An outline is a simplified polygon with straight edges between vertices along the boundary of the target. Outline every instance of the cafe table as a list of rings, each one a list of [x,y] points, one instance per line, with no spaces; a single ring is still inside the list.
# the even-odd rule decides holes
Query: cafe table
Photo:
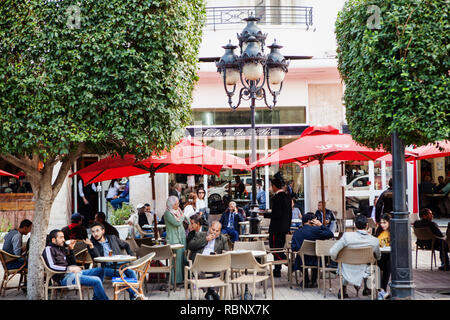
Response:
[[[390,254],[391,252],[391,248],[390,246],[388,247],[380,247],[380,251],[381,253],[385,253]]]
[[[250,239],[257,239],[261,240],[267,238],[268,238],[269,234],[267,233],[263,233],[265,234],[249,234],[239,235],[239,238],[245,240],[243,241],[248,241]]]
[[[130,262],[136,260],[137,258],[136,256],[126,255],[114,255],[110,256],[105,256],[93,258],[95,262],[104,263],[113,263],[113,267],[114,273],[115,274],[117,268],[117,264],[120,262]]]

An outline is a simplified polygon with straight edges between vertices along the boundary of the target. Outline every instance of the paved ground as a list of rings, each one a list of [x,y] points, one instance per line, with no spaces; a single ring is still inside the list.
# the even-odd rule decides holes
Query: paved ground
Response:
[[[418,269],[413,270],[414,283],[416,287],[415,294],[415,298],[427,300],[443,299],[450,300],[450,271],[439,271],[433,267],[433,271],[430,270],[430,252],[424,251],[419,251]],[[336,300],[339,286],[339,279],[332,279],[332,289],[328,290],[326,299],[323,296],[323,290],[319,294],[317,289],[304,289],[304,291],[296,284],[291,290],[287,278],[287,268],[283,266],[282,273],[282,278],[275,278],[275,300],[318,300],[325,299]],[[146,297],[151,300],[184,300],[185,298],[183,287],[179,287],[176,293],[171,292],[169,299],[166,291],[160,291],[161,284],[151,283],[148,286],[148,292],[146,292]],[[0,300],[13,300],[26,299],[24,294],[15,289],[7,291],[5,296],[0,298]],[[361,300],[371,299],[360,295],[357,299],[355,296],[355,290],[350,286],[348,292],[350,299]],[[105,280],[105,287],[110,298],[113,298],[111,282]],[[256,298],[258,300],[265,299],[262,287],[257,287]],[[75,292],[71,292],[63,296],[63,299],[79,299]],[[268,285],[267,299],[271,300],[270,282]],[[10,282],[13,285],[18,282],[18,276]],[[413,264],[415,268],[415,251],[412,252]],[[3,278],[3,269],[0,267],[0,277]],[[239,301],[239,296],[234,299]],[[437,261],[439,266],[439,257]],[[299,283],[302,278],[299,277]],[[120,299],[125,298],[121,296]]]

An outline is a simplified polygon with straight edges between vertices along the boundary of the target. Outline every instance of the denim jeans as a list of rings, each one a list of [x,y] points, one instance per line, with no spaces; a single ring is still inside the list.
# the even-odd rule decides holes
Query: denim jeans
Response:
[[[93,287],[93,300],[109,300],[109,299],[105,292],[103,285],[104,272],[102,268],[95,268],[91,269],[82,270],[79,277],[81,285]],[[61,281],[61,285],[74,284],[76,283],[75,277],[75,273],[67,273]]]
[[[10,270],[14,269],[18,269],[23,266],[25,262],[23,258],[21,258],[10,262],[6,264],[7,269]]]
[[[110,202],[114,209],[117,209],[122,207],[122,203],[125,202],[129,203],[129,197],[124,197],[126,198],[117,198],[110,201],[112,202]]]
[[[118,269],[119,267],[115,270],[115,273],[113,268],[106,267],[102,270],[104,270],[104,276],[111,277],[120,277]],[[137,279],[137,277],[135,271],[129,269],[125,271],[125,277],[130,278]],[[127,289],[128,293],[129,291],[130,300],[137,294],[131,289]]]
[[[239,235],[238,231],[232,228],[231,228],[225,227],[227,228],[223,228],[221,231],[222,234],[226,234],[230,235],[230,239],[232,242],[233,243],[239,239]]]

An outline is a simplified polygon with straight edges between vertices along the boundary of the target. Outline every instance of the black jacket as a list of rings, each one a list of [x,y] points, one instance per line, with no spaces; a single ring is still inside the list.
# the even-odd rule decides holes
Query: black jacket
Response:
[[[287,233],[290,231],[290,227],[292,216],[292,209],[291,200],[290,196],[283,192],[279,192],[270,199],[270,208],[272,208],[271,213],[267,213],[263,216],[266,218],[270,218],[269,232],[270,234],[281,233]]]
[[[187,248],[190,252],[190,256],[188,257],[193,263],[196,255],[202,253],[204,248],[208,243],[206,239],[208,232],[195,232],[190,240],[187,244]],[[228,241],[224,234],[220,234],[215,240],[214,249],[215,254],[220,254],[224,251],[228,251],[229,249],[228,245]]]
[[[130,248],[129,244],[125,241],[121,240],[121,239],[114,235],[107,235],[105,234],[104,236],[106,240],[107,239],[112,250],[114,255],[118,255],[122,254],[121,249],[125,249],[128,255],[134,255],[134,253]],[[93,259],[97,257],[100,257],[108,255],[108,253],[104,253],[102,244],[98,241],[91,237],[91,240],[94,246],[91,250],[88,246],[88,249],[89,253]],[[102,267],[104,267],[104,265],[102,262]]]
[[[380,196],[376,204],[376,213],[375,211],[376,217],[376,222],[380,223],[380,216],[384,213],[391,213],[393,210],[393,193],[392,188],[388,188],[390,189],[385,190]]]
[[[67,267],[71,265],[76,265],[76,260],[73,251],[67,249],[63,247],[58,246],[50,242],[43,251],[42,255],[48,267],[52,270],[60,272],[64,272],[67,271]],[[58,274],[51,278],[59,282],[64,276],[64,274]]]
[[[427,220],[418,220],[414,222],[414,228],[423,228],[427,227],[430,228],[431,232],[438,237],[444,237],[444,236],[440,230],[438,225],[435,222]],[[416,240],[417,245],[422,247],[431,248],[432,240]]]

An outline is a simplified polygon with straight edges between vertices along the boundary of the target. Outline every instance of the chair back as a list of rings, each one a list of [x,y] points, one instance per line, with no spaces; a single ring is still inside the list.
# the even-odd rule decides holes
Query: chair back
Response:
[[[209,255],[197,254],[193,263],[191,270],[194,272],[219,272],[228,270],[231,266],[231,253],[225,253],[223,254]]]
[[[152,252],[130,263],[127,267],[127,269],[131,269],[138,272],[145,273],[146,273],[155,254],[156,253]]]
[[[45,272],[50,275],[50,279],[54,274],[61,273],[66,273],[62,271],[61,272],[55,271],[49,268],[43,256],[41,254],[41,260],[44,267]]]
[[[435,239],[435,235],[434,235],[429,227],[425,227],[419,228],[414,227],[413,229],[415,235],[418,240],[431,240]]]
[[[347,209],[345,213],[345,219],[349,219],[353,220],[355,217],[354,210],[352,209]]]
[[[231,268],[234,269],[259,269],[259,265],[255,258],[251,252],[238,252],[240,253],[235,253],[231,254]]]
[[[287,249],[291,249],[291,245],[293,234],[286,234],[285,241],[285,248]]]
[[[124,240],[129,244],[130,248],[133,252],[137,252],[138,248],[139,250],[139,245],[137,243],[134,238],[131,238]]]
[[[265,246],[263,241],[237,241],[234,243],[233,250],[251,250],[266,251]]]
[[[149,246],[143,244],[139,249],[139,255],[137,256],[143,256],[152,252],[155,252],[155,257],[154,255],[153,260],[165,260],[173,258],[173,253],[171,249],[170,244],[165,245],[161,245]]]
[[[85,249],[87,249],[87,245],[85,244],[83,240],[76,240],[76,242],[74,246],[73,251],[74,255],[76,255],[81,251]]]
[[[143,235],[147,235],[150,233],[145,232],[141,227],[140,225],[136,223],[135,225],[134,223],[135,228],[138,230],[139,234]]]
[[[21,257],[13,255],[3,250],[0,250],[0,258],[2,265],[5,271],[6,269],[7,271],[6,264],[12,261],[16,260]]]
[[[368,223],[368,227],[371,228],[375,228],[377,227],[375,221],[374,222],[373,218],[369,218],[367,219]]]
[[[326,240],[316,240],[316,244],[315,249],[317,257],[318,256],[330,256],[330,249],[336,242],[336,240],[330,239]]]
[[[314,241],[308,240],[304,240],[300,249],[298,252],[301,255],[305,255],[316,256],[316,251],[315,246],[316,248],[316,242]]]
[[[355,265],[366,264],[373,264],[377,261],[374,256],[372,247],[368,246],[369,247],[351,248],[346,247],[339,252],[335,262]]]

